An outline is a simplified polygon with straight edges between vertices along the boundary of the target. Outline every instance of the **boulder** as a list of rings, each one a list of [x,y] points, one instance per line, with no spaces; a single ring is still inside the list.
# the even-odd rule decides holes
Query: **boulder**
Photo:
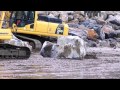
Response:
[[[111,38],[109,39],[110,45],[110,47],[116,48],[117,44],[117,41],[115,39]]]
[[[119,30],[120,28],[120,26],[112,23],[108,22],[109,25],[113,27],[114,30]]]
[[[86,27],[90,28],[94,27],[95,24],[97,24],[96,20],[89,19],[87,20],[83,21],[85,22],[79,23],[85,26]]]
[[[120,38],[120,30],[116,30],[118,31],[114,31],[114,32],[117,36],[115,37]]]
[[[88,29],[87,32],[88,32],[87,35],[88,39],[96,41],[98,37],[98,35],[94,29]]]
[[[87,30],[76,28],[70,28],[69,31],[69,35],[76,36],[77,36],[85,40],[86,39],[87,39],[88,34]]]
[[[120,30],[115,30],[117,31],[110,32],[109,37],[110,38],[120,38]]]
[[[108,22],[112,25],[115,30],[120,29],[120,15],[114,15],[116,16],[110,15],[109,14],[109,18],[107,19],[107,23]]]
[[[68,23],[68,26],[74,28],[79,28],[80,25],[78,24],[72,23]]]
[[[106,36],[105,37],[106,39],[109,38],[109,34],[115,30],[111,27],[113,26],[108,25],[104,25],[101,29],[101,31],[103,31],[104,32]]]
[[[40,54],[44,57],[51,57],[52,48],[54,44],[48,41],[45,41],[41,49]]]
[[[99,41],[99,46],[102,47],[109,47],[116,48],[117,44],[117,41],[114,39],[110,38],[108,39],[104,39],[106,40]]]
[[[106,24],[106,21],[103,19],[99,17],[97,17],[96,20],[97,24],[104,25]]]
[[[60,38],[59,36],[56,44],[50,43],[52,42],[45,41],[41,50],[40,53],[43,57],[47,57],[58,58],[75,59],[83,59],[85,57],[86,53],[86,49],[85,42],[82,40],[84,39],[82,39],[77,36],[61,36]]]
[[[87,40],[86,45],[88,47],[97,47],[98,46],[97,42],[91,40]]]
[[[68,16],[67,12],[63,11],[59,11],[60,16],[60,20],[61,19],[63,20],[61,21],[68,22]]]
[[[103,40],[105,39],[105,34],[103,30],[101,30],[101,26],[97,25],[99,26],[95,26],[94,29],[98,35],[98,39]]]
[[[117,43],[116,47],[119,48],[120,48],[120,42],[117,42]]]
[[[70,27],[74,27],[75,28],[70,28],[69,30],[69,34],[74,36],[78,36],[83,39],[85,40],[87,38],[91,40],[95,40],[95,42],[98,37],[98,35],[94,29],[91,29],[87,28],[83,25],[72,24],[71,26],[70,24]]]
[[[117,43],[116,46],[118,48],[120,48],[120,38],[116,38]]]
[[[68,22],[74,20],[74,19],[73,15],[69,15],[68,18]]]
[[[77,36],[61,36],[63,37],[58,37],[57,45],[59,45],[64,48],[61,49],[63,49],[62,52],[59,53],[59,55],[63,55],[63,57],[68,58],[79,59],[83,59],[85,57],[86,53],[86,46],[84,40],[80,38]],[[68,52],[67,55],[64,54],[67,52]],[[67,50],[68,48],[68,51]]]
[[[110,47],[110,43],[108,39],[106,40],[100,40],[99,42],[99,46],[102,47]]]

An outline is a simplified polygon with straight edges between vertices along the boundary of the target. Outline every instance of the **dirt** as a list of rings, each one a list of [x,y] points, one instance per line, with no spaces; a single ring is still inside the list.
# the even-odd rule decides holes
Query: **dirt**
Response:
[[[107,48],[103,47],[105,48],[88,48],[87,51],[89,52],[93,52],[96,54],[97,58],[80,60],[64,59],[45,58],[44,58],[37,53],[32,53],[31,57],[27,60],[0,60],[0,79],[120,79],[120,48],[112,49],[114,48]]]

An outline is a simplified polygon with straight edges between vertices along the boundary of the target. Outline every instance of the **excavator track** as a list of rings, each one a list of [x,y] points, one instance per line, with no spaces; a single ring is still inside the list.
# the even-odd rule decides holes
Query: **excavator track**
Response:
[[[4,44],[0,43],[0,59],[28,59],[30,57],[31,53],[30,49],[26,47],[21,47],[8,44]]]
[[[41,47],[42,47],[42,43],[38,40],[24,36],[20,35],[16,34],[18,35],[15,35],[16,37],[24,41],[26,41],[30,43],[32,43],[31,47],[32,46],[33,47],[33,51],[40,51]],[[34,44],[34,45],[33,46],[33,44]]]

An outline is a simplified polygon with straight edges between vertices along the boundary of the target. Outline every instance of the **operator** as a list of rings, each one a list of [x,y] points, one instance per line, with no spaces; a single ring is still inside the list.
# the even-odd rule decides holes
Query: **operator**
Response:
[[[22,21],[25,13],[23,12],[25,11],[16,11],[15,18],[16,16],[16,25],[18,26]]]

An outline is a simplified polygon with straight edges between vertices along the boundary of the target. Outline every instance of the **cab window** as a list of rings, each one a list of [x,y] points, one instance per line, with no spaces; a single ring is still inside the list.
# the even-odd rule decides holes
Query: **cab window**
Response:
[[[56,23],[60,23],[61,25],[62,21],[61,19],[53,18],[49,18],[49,22]]]
[[[38,17],[38,21],[39,20],[43,21],[48,22],[48,17],[46,16],[39,15]]]

